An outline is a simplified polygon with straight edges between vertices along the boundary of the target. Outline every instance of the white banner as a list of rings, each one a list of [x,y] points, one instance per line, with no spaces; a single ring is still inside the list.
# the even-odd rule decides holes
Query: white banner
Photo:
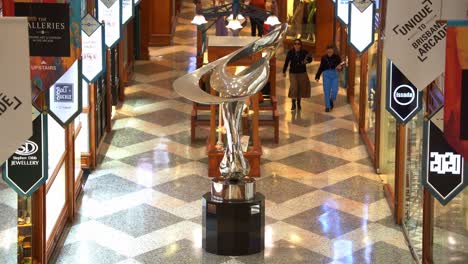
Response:
[[[98,21],[102,22],[103,20],[105,23],[105,43],[107,47],[112,48],[117,44],[121,37],[121,25],[122,17],[121,0],[99,0],[98,3],[97,13]]]
[[[375,8],[375,4],[369,0],[366,1],[350,3],[348,33],[349,31],[349,42],[354,49],[360,54],[367,50],[374,42],[374,24]]]
[[[104,51],[105,53],[104,35],[103,28],[101,24],[88,13],[82,20],[82,58],[83,68],[82,73],[85,79],[90,83],[95,81],[105,70],[105,58]]]
[[[80,60],[77,60],[71,67],[49,90],[48,96],[49,110],[49,114],[63,127],[69,124],[75,117],[81,113],[82,107],[82,89],[81,85],[82,81],[79,77]]]
[[[349,2],[351,2],[351,0],[337,0],[336,5],[336,15],[339,19],[340,21],[346,25],[348,25],[349,19]]]
[[[435,22],[440,19],[441,3],[436,0],[393,0],[388,2],[385,37],[385,51],[387,56],[419,90],[422,90],[440,75],[444,72],[444,68],[446,41],[446,25]]]
[[[134,15],[134,0],[122,0],[122,23],[123,25],[127,23]]]
[[[2,83],[0,86],[0,128],[2,128],[0,140],[0,165],[9,158],[17,149],[23,143],[32,136],[31,107],[31,89],[30,66],[28,25],[27,18],[23,17],[10,17],[6,18],[0,18],[0,36],[4,36],[0,42],[0,79]]]
[[[444,20],[468,20],[468,0],[439,0],[437,1],[441,1],[442,6],[441,7],[442,10],[441,15],[441,19]]]

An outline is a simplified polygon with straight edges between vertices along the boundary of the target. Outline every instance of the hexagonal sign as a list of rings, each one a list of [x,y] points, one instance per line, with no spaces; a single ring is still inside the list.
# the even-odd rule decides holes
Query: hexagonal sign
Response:
[[[107,47],[112,49],[117,45],[121,38],[122,32],[122,4],[121,0],[97,0],[97,15],[98,21],[104,21],[105,25],[105,43]]]
[[[465,158],[451,147],[445,138],[443,130],[443,108],[440,108],[424,125],[424,136],[423,159],[423,170],[422,183],[441,204],[445,205],[464,189],[467,183],[468,174],[465,168],[466,164]]]
[[[82,112],[82,79],[79,78],[81,71],[81,60],[77,60],[71,68],[49,89],[46,95],[46,100],[48,107],[48,112],[63,128],[77,117]]]
[[[105,71],[105,47],[104,40],[105,36],[103,24],[99,23],[91,14],[87,14],[82,20],[82,69],[83,77],[87,82],[92,83],[96,81]]]
[[[6,162],[3,167],[2,179],[21,196],[30,196],[35,191],[47,180],[48,176],[47,141],[47,117],[46,113],[40,114],[37,112],[33,113],[33,119],[35,115],[33,122],[33,135],[20,146]]]
[[[395,117],[397,121],[404,124],[411,120],[422,108],[422,94],[403,74],[391,61],[389,64],[389,87],[387,88],[387,92],[386,107],[387,111]]]
[[[353,47],[358,54],[365,52],[374,42],[376,5],[373,1],[369,0],[363,0],[361,1],[354,1],[349,3],[349,15],[348,32],[349,36],[348,40],[349,44]]]
[[[9,158],[22,143],[32,135],[31,112],[31,88],[30,73],[28,23],[26,18],[12,18],[0,18],[0,35],[5,37],[0,42],[0,79],[2,83],[0,86],[0,126],[1,130],[0,143],[0,165]]]
[[[348,25],[349,19],[349,5],[352,0],[336,0],[335,10],[335,14],[339,21],[345,25]]]

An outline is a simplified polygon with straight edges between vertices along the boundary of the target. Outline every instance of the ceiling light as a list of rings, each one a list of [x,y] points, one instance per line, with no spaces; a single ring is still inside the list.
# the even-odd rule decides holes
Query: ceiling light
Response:
[[[241,29],[242,27],[242,26],[239,20],[235,19],[234,20],[230,20],[227,26],[226,27],[233,30]]]
[[[273,26],[281,24],[281,23],[278,18],[278,17],[274,15],[270,15],[265,22],[265,24]]]
[[[195,16],[191,22],[193,24],[199,25],[206,24],[207,22],[204,16],[202,15],[195,15]]]

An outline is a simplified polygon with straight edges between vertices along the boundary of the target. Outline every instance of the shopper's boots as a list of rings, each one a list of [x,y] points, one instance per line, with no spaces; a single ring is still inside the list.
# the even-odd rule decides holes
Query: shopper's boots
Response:
[[[291,109],[292,111],[296,110],[296,99],[292,99],[292,105]]]
[[[332,99],[330,99],[330,104],[332,110],[334,107],[334,103]]]
[[[301,110],[301,99],[297,99],[297,106],[298,110]]]

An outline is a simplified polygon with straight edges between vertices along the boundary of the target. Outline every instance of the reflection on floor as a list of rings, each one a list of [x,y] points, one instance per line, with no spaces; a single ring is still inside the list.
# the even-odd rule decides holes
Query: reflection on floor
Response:
[[[185,1],[172,47],[151,49],[152,61],[137,62],[134,84],[126,90],[128,100],[117,114],[113,131],[106,143],[106,151],[102,158],[103,162],[89,178],[76,223],[66,231],[68,235],[53,262],[60,263],[117,263],[122,264],[157,263],[335,263],[413,263],[400,227],[393,225],[391,213],[383,194],[382,184],[374,173],[365,148],[356,131],[350,106],[346,105],[343,90],[335,109],[330,114],[323,111],[321,86],[313,82],[312,99],[305,100],[301,114],[289,112],[290,101],[285,98],[289,81],[278,74],[281,115],[281,138],[278,146],[271,141],[273,134],[269,129],[262,130],[263,148],[262,176],[258,181],[258,190],[266,195],[266,248],[264,253],[251,256],[232,257],[207,254],[201,248],[201,197],[208,189],[207,167],[203,133],[197,133],[198,142],[190,146],[190,115],[192,104],[174,94],[171,84],[175,78],[195,68],[195,27],[189,23],[194,11],[192,1]],[[278,65],[283,65],[284,53],[279,58]]]

